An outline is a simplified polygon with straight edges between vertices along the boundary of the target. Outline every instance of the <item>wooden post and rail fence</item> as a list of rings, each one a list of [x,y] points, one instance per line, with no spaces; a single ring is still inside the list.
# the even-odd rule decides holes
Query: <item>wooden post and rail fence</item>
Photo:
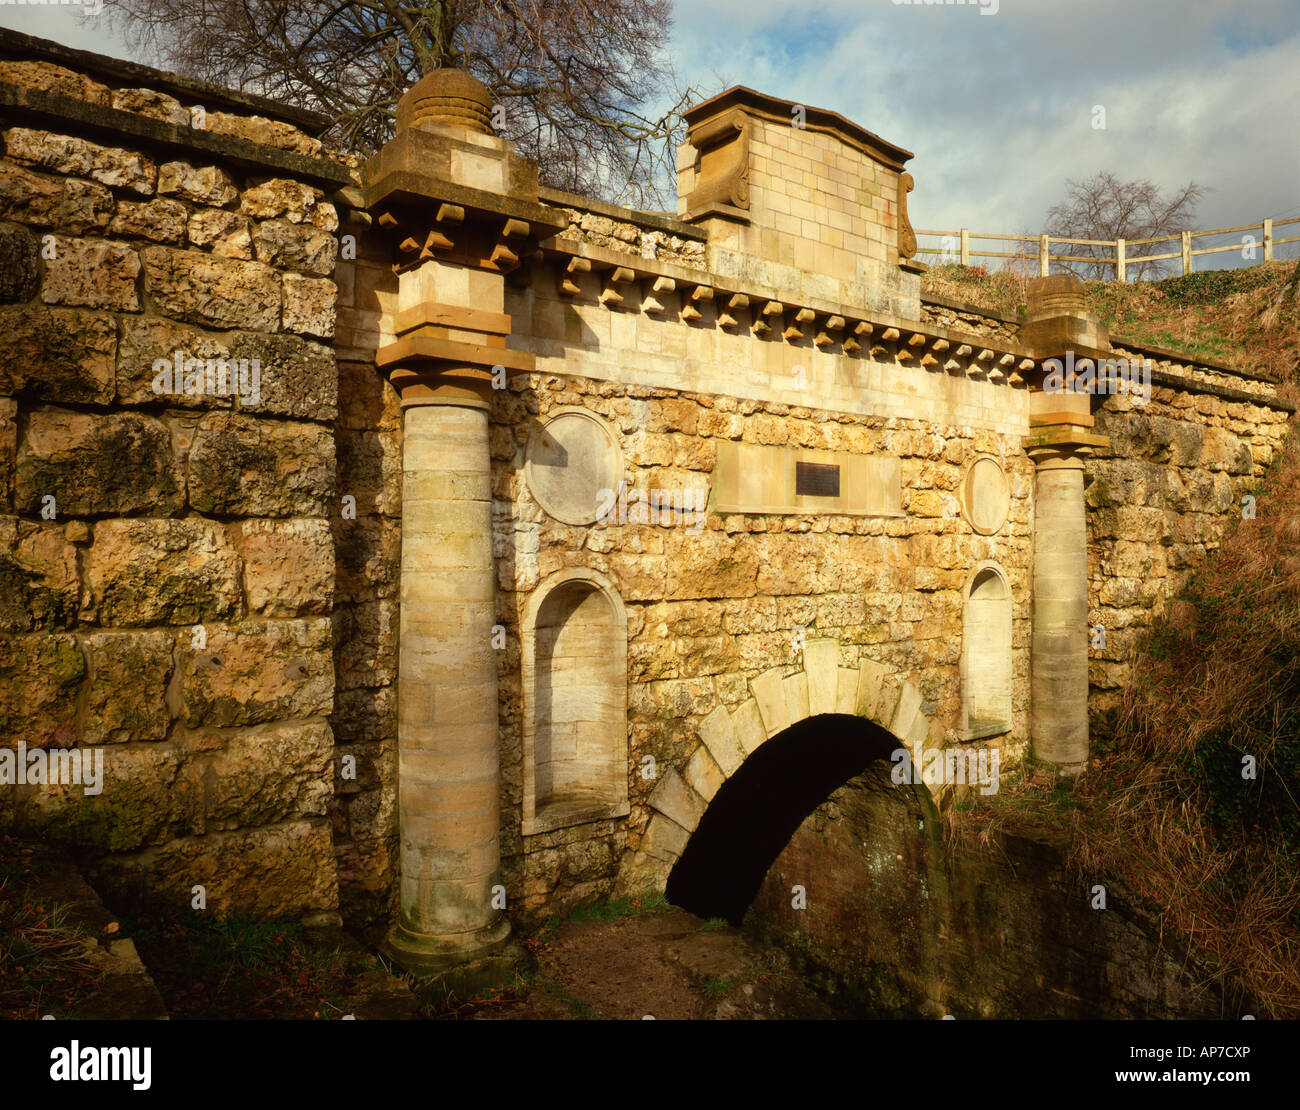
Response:
[[[1183,275],[1192,273],[1192,257],[1231,251],[1242,251],[1256,247],[1262,248],[1263,263],[1274,260],[1274,247],[1300,241],[1300,235],[1283,238],[1274,238],[1274,228],[1300,223],[1299,216],[1281,220],[1266,219],[1254,224],[1129,240],[1096,240],[1039,235],[1037,254],[1011,251],[971,251],[970,239],[1002,241],[1027,245],[1034,239],[1023,235],[974,233],[964,228],[955,231],[916,229],[916,235],[941,236],[947,241],[940,247],[918,247],[917,254],[938,254],[945,261],[958,260],[962,266],[969,266],[971,256],[1027,260],[1038,259],[1040,276],[1048,276],[1052,262],[1088,264],[1113,267],[1115,277],[1122,282],[1127,281],[1127,266],[1181,258]],[[1193,240],[1210,236],[1256,231],[1262,232],[1259,241],[1193,249]],[[1108,256],[1059,255],[1050,253],[1052,244],[1062,244],[1110,247],[1113,253]],[[1157,243],[1179,241],[1180,250],[1155,254],[1129,255],[1130,248]]]

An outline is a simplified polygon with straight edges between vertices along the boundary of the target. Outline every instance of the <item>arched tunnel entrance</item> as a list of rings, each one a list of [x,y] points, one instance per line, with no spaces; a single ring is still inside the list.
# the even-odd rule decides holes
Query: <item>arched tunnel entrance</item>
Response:
[[[775,735],[755,751],[718,790],[668,879],[667,900],[704,918],[721,917],[738,927],[772,864],[805,818],[835,791],[877,759],[887,761],[902,742],[880,726],[857,716],[825,714],[805,719]]]

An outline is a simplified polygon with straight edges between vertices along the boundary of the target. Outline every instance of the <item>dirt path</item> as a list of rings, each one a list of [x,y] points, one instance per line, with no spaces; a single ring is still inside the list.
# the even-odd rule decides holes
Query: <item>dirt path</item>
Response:
[[[728,925],[708,922],[674,907],[649,914],[605,922],[570,922],[527,942],[539,964],[527,987],[494,1000],[470,1002],[438,1016],[466,1020],[579,1019],[828,1019],[843,1016],[815,994],[792,969],[782,950],[760,946]]]

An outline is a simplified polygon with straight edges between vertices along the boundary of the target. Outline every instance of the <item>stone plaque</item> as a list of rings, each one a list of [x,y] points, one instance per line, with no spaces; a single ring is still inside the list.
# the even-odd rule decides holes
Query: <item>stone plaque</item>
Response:
[[[840,469],[838,465],[796,461],[796,495],[805,495],[838,498],[840,493]]]
[[[616,491],[622,478],[622,457],[615,434],[599,417],[583,409],[567,408],[554,411],[546,423],[534,426],[527,448],[525,474],[530,492],[548,514],[567,524],[580,525],[594,523],[602,505],[609,505],[609,491]]]
[[[968,470],[962,486],[964,513],[972,528],[980,535],[993,535],[1001,529],[1007,518],[1010,506],[1009,487],[1004,473],[998,461],[990,457],[982,457],[974,461]]]

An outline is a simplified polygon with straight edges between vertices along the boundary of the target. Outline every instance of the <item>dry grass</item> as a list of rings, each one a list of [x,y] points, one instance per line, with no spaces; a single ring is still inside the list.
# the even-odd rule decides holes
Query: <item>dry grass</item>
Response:
[[[1300,1017],[1300,443],[1292,435],[1258,494],[1256,520],[1238,522],[1148,637],[1129,677],[1113,740],[1096,754],[1088,774],[1068,789],[1040,771],[1004,780],[1003,793],[954,818],[953,831],[990,842],[999,827],[1060,840],[1077,874],[1118,878],[1164,928],[1182,935],[1221,986],[1230,1006],[1247,1001],[1261,1016]],[[1178,349],[1276,376],[1284,396],[1297,397],[1300,380],[1300,264],[1289,261],[1139,284],[1085,282],[1086,303],[1114,333],[1139,343]],[[1020,278],[941,266],[925,276],[923,288],[1007,312]],[[1255,761],[1255,779],[1242,778],[1245,756]]]
[[[1084,281],[1085,305],[1115,334],[1135,342],[1182,351],[1191,355],[1224,362],[1290,382],[1300,368],[1300,262],[1278,261],[1242,269],[1209,271],[1152,282],[1120,284],[1113,281]],[[922,291],[951,297],[1016,317],[1025,300],[1028,276],[1006,271],[991,274],[983,268],[950,264],[931,268],[922,278]]]
[[[1096,882],[1117,878],[1164,928],[1181,935],[1218,982],[1230,1007],[1248,1003],[1261,1016],[1300,1017],[1300,443],[1292,436],[1257,498],[1258,518],[1237,524],[1144,643],[1125,690],[1114,739],[1072,787],[1057,784],[1041,769],[1005,782],[1001,796],[953,818],[952,832],[989,842],[998,828],[1061,841],[1074,872]],[[1255,778],[1242,777],[1245,756],[1255,760]]]

